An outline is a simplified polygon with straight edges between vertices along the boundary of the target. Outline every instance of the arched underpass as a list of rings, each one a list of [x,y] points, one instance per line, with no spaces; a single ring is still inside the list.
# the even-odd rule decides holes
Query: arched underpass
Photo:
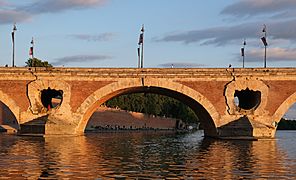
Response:
[[[13,113],[9,108],[7,105],[0,101],[0,132],[17,133],[15,132],[19,129],[19,125],[17,120]]]
[[[284,116],[285,119],[292,120],[296,120],[296,101],[289,109],[285,115]]]
[[[280,120],[284,118],[285,119],[290,120],[288,119],[292,119],[296,120],[296,92],[295,92],[286,99],[280,106],[276,111],[274,115],[273,114],[274,123],[278,124],[279,122],[280,124]],[[278,130],[278,127],[277,128]]]
[[[296,130],[296,103],[294,103],[288,110],[281,119],[277,126],[277,130]]]
[[[91,111],[89,113],[89,118],[93,114],[100,105],[113,98],[123,95],[137,93],[149,93],[162,95],[170,97],[180,101],[190,107],[194,112],[198,118],[204,131],[205,135],[210,136],[216,135],[216,128],[213,120],[209,113],[207,111],[200,103],[186,95],[179,92],[164,88],[151,86],[150,87],[144,86],[140,86],[142,87],[137,87],[122,89],[111,93],[103,97],[99,100],[91,107]]]

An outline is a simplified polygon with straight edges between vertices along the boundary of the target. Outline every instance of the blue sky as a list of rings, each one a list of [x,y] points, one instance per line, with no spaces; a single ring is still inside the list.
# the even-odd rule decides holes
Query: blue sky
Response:
[[[136,51],[138,38],[142,24],[145,24],[144,47],[144,67],[170,67],[171,63],[178,67],[225,67],[231,64],[236,68],[242,65],[240,54],[243,39],[245,38],[247,43],[246,50],[246,67],[263,67],[263,45],[261,40],[263,24],[266,24],[269,45],[267,53],[267,65],[271,67],[296,67],[296,15],[295,11],[296,1],[292,0],[248,0],[244,1],[236,0],[209,0],[205,1],[187,0],[80,0],[0,0],[0,65],[11,64],[12,49],[11,44],[11,32],[14,21],[17,25],[16,38],[16,66],[23,66],[25,61],[29,58],[28,51],[32,36],[35,41],[34,55],[40,59],[46,60],[57,66],[102,67],[137,67],[137,55]]]
[[[234,67],[242,67],[240,52],[244,38],[247,43],[245,51],[245,67],[263,67],[264,47],[261,40],[263,24],[267,25],[267,38],[269,46],[267,52],[267,67],[296,67],[296,0],[209,0],[205,1],[195,0],[21,0],[0,0],[0,66],[11,65],[12,53],[11,33],[14,22],[18,29],[15,34],[15,41],[16,49],[15,62],[16,66],[24,66],[26,61],[29,57],[30,38],[34,37],[35,46],[34,51],[35,57],[49,62],[56,66],[77,67],[137,67],[137,45],[142,23],[145,27],[144,42],[144,67],[171,67],[171,63],[176,67],[227,67],[230,63]]]

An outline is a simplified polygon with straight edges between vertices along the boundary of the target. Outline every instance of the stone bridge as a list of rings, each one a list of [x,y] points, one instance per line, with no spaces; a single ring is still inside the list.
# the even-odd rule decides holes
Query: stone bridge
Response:
[[[46,135],[78,135],[84,133],[87,123],[91,116],[101,104],[114,97],[124,94],[140,92],[150,92],[170,96],[183,102],[193,109],[199,119],[204,130],[205,136],[216,137],[238,137],[269,138],[274,137],[277,125],[281,118],[296,101],[296,68],[207,68],[187,69],[175,68],[159,69],[155,68],[147,69],[125,68],[0,68],[0,99],[12,112],[19,123],[19,134],[34,133],[40,133]],[[42,122],[44,128],[41,133],[35,126],[27,126],[34,121]]]

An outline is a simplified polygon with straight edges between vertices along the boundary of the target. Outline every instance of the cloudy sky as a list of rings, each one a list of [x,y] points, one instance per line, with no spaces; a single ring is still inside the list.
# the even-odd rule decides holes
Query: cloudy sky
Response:
[[[246,67],[263,67],[264,47],[261,40],[263,24],[266,24],[268,44],[267,57],[267,65],[271,67],[284,66],[292,67],[296,65],[296,0],[209,0],[205,1],[189,0],[102,0],[0,0],[0,65],[11,64],[12,49],[11,34],[13,23],[17,24],[17,30],[15,34],[16,54],[16,66],[23,66],[29,56],[28,51],[32,37],[34,37],[35,45],[34,53],[36,57],[48,61],[56,66],[103,67],[137,67],[137,47],[138,37],[143,23],[145,27],[144,44],[144,67],[170,67],[173,63],[178,67],[224,67],[230,64],[238,68],[242,65],[240,51],[244,39],[246,39]]]
[[[267,67],[296,67],[296,0],[209,0],[205,1],[193,0],[52,0],[0,0],[0,65],[11,65],[12,53],[11,33],[14,22],[16,24],[15,43],[16,47],[15,64],[19,66],[24,66],[26,61],[29,57],[29,49],[32,36],[35,42],[34,53],[37,58],[48,61],[55,66],[78,67],[137,67],[137,46],[140,30],[143,23],[145,27],[144,44],[144,67],[171,67],[171,63],[178,67],[227,67],[230,63],[234,67],[242,67],[242,59],[239,51],[245,38],[246,44],[245,55],[246,67],[263,67],[264,46],[260,39],[263,35],[262,31],[264,23],[266,25],[268,46],[267,55]]]

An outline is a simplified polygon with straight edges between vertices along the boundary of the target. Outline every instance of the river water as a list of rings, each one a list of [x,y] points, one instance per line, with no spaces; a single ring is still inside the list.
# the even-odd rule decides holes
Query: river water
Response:
[[[231,140],[231,141],[207,139],[203,138],[203,131],[186,134],[178,134],[170,132],[131,132],[86,134],[85,136],[71,137],[25,137],[0,134],[0,179],[296,179],[296,131],[278,131],[276,139],[272,140],[247,141]]]

